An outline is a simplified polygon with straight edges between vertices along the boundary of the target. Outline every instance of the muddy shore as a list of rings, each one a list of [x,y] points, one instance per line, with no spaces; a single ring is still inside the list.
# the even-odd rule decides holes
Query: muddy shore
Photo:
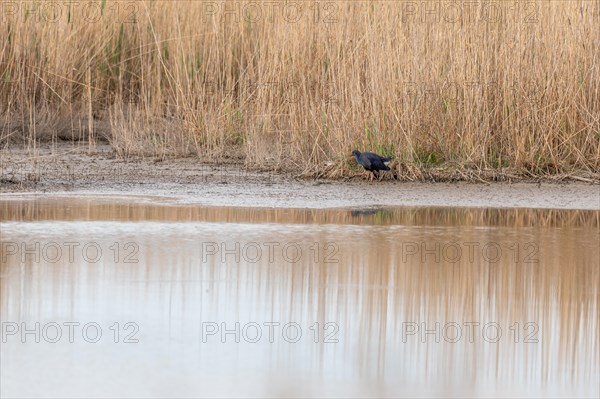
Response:
[[[0,153],[0,198],[12,198],[28,194],[83,195],[152,196],[178,202],[211,206],[229,206],[311,208],[390,206],[427,206],[525,208],[600,209],[600,182],[567,182],[531,181],[483,183],[453,182],[440,183],[426,182],[407,182],[392,180],[369,182],[359,178],[332,180],[300,178],[288,173],[249,170],[238,164],[215,165],[204,163],[198,158],[183,158],[158,161],[152,158],[125,161],[116,159],[109,145],[98,146],[93,155],[87,155],[87,147],[64,144],[54,149],[48,144],[40,147],[35,157],[29,152],[17,147],[3,149]]]

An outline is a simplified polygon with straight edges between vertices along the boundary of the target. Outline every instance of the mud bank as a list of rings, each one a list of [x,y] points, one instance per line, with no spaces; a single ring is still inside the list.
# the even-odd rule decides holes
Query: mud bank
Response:
[[[1,151],[0,172],[0,194],[5,198],[32,194],[81,195],[153,196],[165,200],[211,206],[229,206],[313,208],[391,206],[414,206],[558,208],[563,209],[600,209],[600,184],[579,182],[533,182],[471,183],[463,182],[447,183],[403,182],[392,180],[370,182],[357,178],[341,180],[330,180],[298,178],[291,174],[247,170],[240,164],[213,165],[204,163],[199,158],[186,158],[158,161],[151,158],[132,161],[116,160],[109,146],[98,146],[93,155],[87,155],[85,147],[63,145],[57,150],[45,145],[34,156],[21,149],[5,149]]]

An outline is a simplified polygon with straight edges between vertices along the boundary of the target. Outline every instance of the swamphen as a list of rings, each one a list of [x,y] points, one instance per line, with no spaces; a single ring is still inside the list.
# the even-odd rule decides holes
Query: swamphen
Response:
[[[368,173],[370,174],[370,181],[372,181],[374,177],[376,172],[383,170],[385,171],[391,169],[387,166],[390,161],[390,159],[378,155],[374,153],[368,152],[359,152],[358,150],[354,150],[352,154],[353,154],[357,162],[364,167],[365,171],[362,173],[354,175],[357,176],[363,176]]]

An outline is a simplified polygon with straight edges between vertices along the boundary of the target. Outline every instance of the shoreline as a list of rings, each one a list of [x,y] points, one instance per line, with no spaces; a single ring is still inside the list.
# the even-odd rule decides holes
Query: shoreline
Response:
[[[136,200],[165,202],[194,205],[269,208],[319,208],[428,207],[523,208],[600,210],[600,184],[573,181],[551,182],[544,181],[494,182],[411,182],[388,179],[371,182],[358,178],[350,178],[333,180],[323,179],[298,178],[289,173],[274,173],[248,170],[238,164],[215,165],[203,163],[197,158],[179,158],[157,161],[151,158],[126,161],[115,159],[109,146],[101,146],[95,155],[87,155],[83,148],[64,145],[59,153],[53,153],[50,146],[39,147],[39,157],[33,158],[24,150],[12,148],[3,151],[0,166],[0,200],[12,200],[34,195],[71,196],[96,196],[127,197]]]
[[[187,187],[166,186],[162,184],[152,185],[131,192],[127,186],[88,190],[58,190],[0,192],[0,201],[28,200],[42,196],[49,198],[109,199],[118,201],[137,202],[166,205],[195,205],[203,207],[233,207],[265,209],[271,208],[290,209],[363,209],[395,207],[421,208],[425,207],[444,208],[484,208],[511,209],[600,210],[600,188],[578,183],[569,184],[568,191],[564,191],[565,185],[554,185],[548,184],[538,187],[534,184],[520,183],[509,185],[494,183],[482,193],[483,184],[461,183],[410,183],[391,188],[391,194],[398,194],[398,197],[387,196],[377,198],[369,193],[368,187],[356,187],[355,192],[350,194],[342,187],[329,183],[324,183],[325,187],[331,185],[337,198],[324,198],[325,194],[322,190],[296,186],[273,190],[264,190],[263,186],[257,185],[248,190],[249,184],[243,187],[245,193],[236,193],[228,189],[219,191],[211,190],[211,195],[217,194],[218,198],[206,197],[198,191],[191,193]],[[300,189],[305,191],[301,196],[294,198],[283,198]],[[428,194],[430,198],[422,199],[420,194]]]

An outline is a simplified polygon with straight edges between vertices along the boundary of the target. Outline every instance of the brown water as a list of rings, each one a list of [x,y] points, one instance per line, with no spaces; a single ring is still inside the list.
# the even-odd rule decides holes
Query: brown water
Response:
[[[0,384],[2,396],[259,396],[364,395],[393,396],[598,396],[600,392],[600,319],[598,313],[600,278],[600,211],[420,208],[309,210],[298,209],[200,208],[149,199],[105,198],[3,198],[0,202],[1,237],[0,310],[2,325]]]

